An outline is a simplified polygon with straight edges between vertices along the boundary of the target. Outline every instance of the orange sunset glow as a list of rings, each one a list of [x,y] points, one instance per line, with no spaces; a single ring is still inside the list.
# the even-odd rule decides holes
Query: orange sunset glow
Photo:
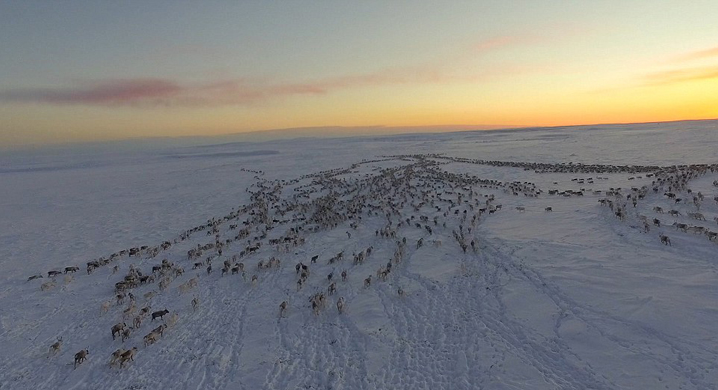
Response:
[[[481,1],[445,4],[431,2],[250,4],[213,2],[207,4],[139,3],[134,7],[86,2],[54,3],[11,2],[0,4],[0,122],[0,145],[8,147],[143,137],[204,136],[288,128],[335,126],[355,128],[376,127],[385,132],[400,127],[444,130],[707,119],[718,118],[718,27],[713,16],[718,14],[718,3],[709,1],[683,2],[512,2],[507,4]]]

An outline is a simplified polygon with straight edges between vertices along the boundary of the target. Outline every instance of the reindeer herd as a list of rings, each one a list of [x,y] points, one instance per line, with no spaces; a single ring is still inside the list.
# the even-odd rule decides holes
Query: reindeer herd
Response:
[[[701,191],[695,192],[688,186],[690,181],[699,178],[708,173],[715,173],[718,169],[718,165],[692,165],[673,167],[669,169],[660,169],[646,176],[653,179],[650,185],[645,185],[639,188],[635,187],[628,189],[612,188],[604,194],[607,196],[598,200],[600,204],[609,208],[619,220],[625,221],[629,214],[629,201],[633,209],[651,193],[655,195],[661,194],[675,206],[682,203],[684,208],[693,209],[693,211],[683,211],[673,208],[666,208],[656,205],[651,210],[657,215],[651,220],[653,227],[670,226],[683,233],[690,233],[705,236],[709,241],[718,243],[718,233],[703,225],[694,225],[676,220],[685,216],[695,221],[704,222],[708,219],[700,211],[705,198]],[[636,211],[634,214],[641,225],[643,232],[648,233],[651,229],[649,217]],[[668,226],[657,217],[666,214],[674,218],[674,222]],[[664,233],[659,233],[660,242],[665,245],[672,246],[670,238]],[[718,204],[718,195],[712,199]],[[712,219],[718,224],[718,215]]]
[[[479,252],[477,225],[488,217],[504,210],[495,197],[501,194],[515,198],[577,197],[603,195],[597,200],[623,222],[635,213],[645,232],[650,231],[649,218],[631,211],[651,196],[662,193],[676,205],[691,206],[696,210],[686,214],[697,221],[707,221],[700,208],[705,196],[699,192],[694,194],[688,187],[689,181],[716,170],[718,166],[698,165],[674,167],[528,163],[477,160],[436,155],[401,155],[361,161],[349,167],[324,171],[289,180],[265,180],[257,171],[256,182],[247,188],[251,202],[234,209],[226,215],[182,232],[175,239],[152,246],[132,247],[86,263],[87,276],[94,275],[105,266],[110,277],[127,268],[127,273],[106,290],[114,297],[101,303],[100,313],[103,317],[111,312],[123,318],[111,327],[111,338],[130,343],[146,322],[161,323],[143,336],[141,347],[148,348],[163,339],[164,333],[178,323],[179,314],[168,309],[152,311],[151,300],[175,291],[181,296],[208,284],[224,278],[246,284],[249,289],[263,288],[260,283],[272,273],[282,273],[288,258],[293,260],[295,286],[285,291],[289,298],[278,303],[280,320],[291,314],[293,301],[317,318],[332,302],[340,316],[348,313],[350,273],[365,290],[386,283],[400,298],[407,295],[401,284],[402,261],[412,253],[430,248],[435,251],[446,250],[441,238],[447,237],[466,254]],[[532,170],[538,173],[581,173],[593,176],[572,181],[583,186],[606,178],[594,174],[628,173],[651,179],[652,184],[628,189],[614,188],[604,191],[586,189],[545,191],[533,182],[507,182],[445,171],[441,166],[449,163],[476,164]],[[343,238],[347,225],[345,247],[332,255],[316,254],[300,259],[293,253],[315,234],[339,229]],[[382,241],[382,252],[392,254],[380,260],[373,245],[361,245],[358,230],[362,223],[370,219],[382,222],[382,227],[373,231],[373,239]],[[110,356],[109,366],[123,368],[133,362],[139,351],[138,346],[116,349]],[[79,266],[67,266],[64,271],[52,270],[46,274],[52,280],[41,284],[41,291],[53,290],[57,276],[70,277],[79,270]],[[681,231],[705,235],[715,243],[718,234],[704,227],[675,222],[672,226]],[[378,167],[369,175],[353,176],[361,165],[380,164],[385,161],[402,162],[400,166]],[[74,368],[89,358],[89,347],[75,353]],[[652,212],[680,217],[681,211],[655,206]],[[60,354],[62,342],[62,336],[50,347],[49,356]],[[190,304],[193,312],[200,309],[199,296],[195,294]],[[666,225],[657,217],[652,219],[653,227],[662,228]],[[672,245],[669,237],[660,232],[660,243]],[[213,261],[221,265],[221,274],[213,273]],[[515,206],[516,213],[527,213],[527,206]],[[35,274],[27,280],[44,279],[43,274]],[[161,254],[168,256],[158,264],[155,259]],[[553,206],[543,206],[544,212],[554,212]],[[145,299],[144,305],[137,305],[138,296]],[[379,267],[370,268],[370,261]],[[406,236],[419,237],[410,241]]]

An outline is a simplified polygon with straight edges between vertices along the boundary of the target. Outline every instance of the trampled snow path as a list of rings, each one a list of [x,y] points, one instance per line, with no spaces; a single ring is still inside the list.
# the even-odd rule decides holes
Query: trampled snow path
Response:
[[[165,237],[173,246],[154,257],[145,251],[141,257],[121,256],[87,276],[83,268],[67,284],[61,274],[52,290],[39,291],[46,278],[27,282],[19,278],[9,279],[0,289],[0,342],[6,347],[0,358],[0,388],[75,389],[87,388],[274,389],[373,389],[377,388],[438,389],[716,388],[718,352],[712,329],[718,317],[715,253],[718,246],[703,235],[685,233],[670,226],[674,221],[715,230],[717,174],[709,171],[687,181],[694,194],[701,190],[707,199],[699,206],[707,221],[690,220],[686,215],[698,206],[674,203],[660,191],[652,192],[646,172],[552,172],[539,174],[516,167],[441,158],[404,156],[379,158],[315,175],[270,179],[258,172],[247,186],[257,196],[236,206],[229,219],[220,218],[183,238]],[[146,275],[165,258],[186,273],[171,280],[167,289],[159,291],[157,281],[132,288],[140,309],[149,303],[154,311],[166,308],[179,318],[154,345],[144,346],[142,337],[163,321],[146,319],[127,341],[111,340],[110,327],[120,321],[127,304],[114,305],[114,285],[134,266]],[[624,187],[623,196],[646,184],[650,189],[622,222],[598,202],[609,188]],[[215,241],[212,225],[223,242],[248,226],[247,236],[226,245],[222,256],[210,248],[199,259],[187,260],[187,250]],[[107,366],[112,350],[138,346],[137,356],[121,369]],[[221,263],[235,255],[246,265],[246,281],[239,275],[220,276]],[[536,197],[506,192],[508,184],[513,182],[532,183],[543,192]],[[306,284],[297,292],[295,265],[301,261],[312,270]],[[316,315],[312,314],[310,295],[325,293],[327,306]],[[74,352],[89,346],[90,357],[74,371],[72,365]],[[661,218],[663,225],[644,232],[640,217]],[[48,346],[61,336],[65,344],[58,355],[47,358]],[[258,260],[281,259],[280,268],[257,269]],[[679,210],[682,215],[675,218],[653,212],[655,206]],[[212,274],[191,265],[214,256]],[[582,189],[582,195],[548,195],[548,190]],[[373,251],[361,264],[354,264],[352,257],[372,246]],[[378,277],[377,269],[391,261],[392,268],[385,281]],[[178,287],[196,276],[198,286],[182,294]],[[456,238],[458,232],[477,247],[462,250]],[[333,273],[338,293],[329,296],[327,275]],[[335,305],[339,296],[346,300],[346,313],[338,314]],[[264,243],[255,253],[239,255],[256,242]],[[673,246],[661,245],[658,234],[670,235]],[[389,226],[395,237],[380,237],[377,232]],[[100,314],[101,303],[113,300],[109,313]],[[452,173],[475,175],[495,182],[482,182]],[[287,314],[279,317],[279,302],[288,301]],[[329,259],[343,250],[345,259],[330,263]],[[45,271],[72,264],[61,262],[44,267]],[[393,256],[406,240],[400,262]],[[196,296],[200,303],[195,312],[189,302]],[[312,215],[339,218],[310,221]],[[339,275],[343,269],[350,275],[345,283]],[[678,188],[679,196],[689,198],[685,188]],[[577,185],[575,178],[596,181]],[[487,210],[473,223],[480,207]],[[155,298],[143,298],[150,291],[157,291]],[[362,281],[373,274],[369,288]],[[259,280],[254,286],[249,279],[256,274]]]

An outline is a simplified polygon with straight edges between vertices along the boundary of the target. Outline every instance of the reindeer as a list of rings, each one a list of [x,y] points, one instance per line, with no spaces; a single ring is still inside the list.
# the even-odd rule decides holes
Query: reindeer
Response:
[[[143,340],[144,342],[145,347],[146,347],[153,344],[157,341],[157,337],[160,335],[153,331],[144,336]]]
[[[142,322],[142,318],[144,318],[140,315],[139,315],[135,317],[133,321],[133,327],[136,329],[140,327]]]
[[[102,303],[101,308],[101,314],[103,314],[107,313],[112,304],[112,302],[110,301],[106,301]]]
[[[707,230],[707,229],[701,226],[690,226],[685,230],[688,232],[690,232],[696,234],[705,234]]]
[[[286,312],[288,306],[288,302],[287,301],[283,301],[280,305],[280,311],[279,315],[281,319],[283,317],[285,312]]]
[[[693,213],[688,213],[688,216],[693,218],[697,220],[705,221],[706,220],[705,216],[701,213],[697,212]]]
[[[132,349],[126,351],[120,355],[120,368],[123,368],[125,363],[129,361],[134,361],[134,356],[137,350],[137,347],[133,347]]]
[[[345,270],[343,270],[341,274],[342,280],[342,281],[346,281],[347,279],[347,271]]]
[[[381,266],[377,269],[376,273],[376,277],[379,278],[384,273],[385,269],[383,266]]]
[[[121,341],[123,342],[131,336],[131,329],[129,328],[127,328],[123,330],[121,334]]]
[[[619,210],[615,212],[616,217],[620,220],[622,221],[625,220],[625,215],[622,209],[619,209]]]
[[[157,311],[153,312],[151,321],[153,321],[158,317],[159,317],[163,320],[163,316],[169,313],[169,310],[165,309],[166,310]]]
[[[164,330],[169,326],[167,324],[163,324],[161,325],[160,325],[151,331],[151,333],[159,334],[161,338],[162,337],[163,337]]]
[[[672,225],[672,226],[677,227],[675,228],[684,232],[687,232],[688,225],[687,224],[674,222]]]
[[[62,344],[62,337],[59,337],[57,341],[50,346],[49,351],[48,357],[53,356],[60,352]]]
[[[197,296],[195,296],[192,300],[191,302],[193,310],[193,311],[197,311],[196,310],[199,305],[199,301]]]
[[[132,303],[124,310],[123,311],[123,319],[127,319],[132,317],[136,308],[134,302],[130,302]]]
[[[660,237],[661,243],[664,243],[662,244],[672,246],[671,243],[670,239],[668,236],[660,234],[662,235],[658,236]]]
[[[76,369],[78,364],[80,364],[85,361],[87,357],[89,354],[89,348],[80,351],[75,354],[74,359],[74,369]]]
[[[371,284],[372,275],[369,275],[369,277],[365,279],[364,280],[364,287],[369,287]]]
[[[139,315],[143,317],[149,314],[150,310],[151,310],[151,306],[145,306],[140,310]]]
[[[127,327],[126,323],[119,323],[111,327],[112,337],[114,341],[116,336],[117,335],[121,335],[122,331]]]
[[[344,312],[345,302],[344,297],[340,297],[337,302],[336,304],[337,308],[339,314],[342,314]]]
[[[116,350],[111,354],[111,358],[109,364],[111,367],[118,363],[119,362],[122,355],[122,354],[126,352],[127,351],[121,348]]]

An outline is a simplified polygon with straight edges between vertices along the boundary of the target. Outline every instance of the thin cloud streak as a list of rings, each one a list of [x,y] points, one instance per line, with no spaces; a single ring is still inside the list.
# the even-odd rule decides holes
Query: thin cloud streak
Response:
[[[655,73],[645,76],[644,81],[644,86],[659,86],[678,83],[707,80],[714,79],[718,79],[718,66],[712,67],[689,68],[666,71]]]
[[[474,54],[485,54],[489,52],[515,47],[521,47],[543,45],[554,43],[586,35],[590,30],[573,26],[563,25],[555,25],[551,28],[545,28],[546,31],[538,32],[531,34],[519,33],[521,34],[503,35],[497,36],[483,40],[473,44],[470,51]]]
[[[43,88],[0,91],[0,102],[61,104],[97,104],[101,105],[126,104],[147,99],[164,99],[176,95],[182,91],[182,87],[171,81],[162,79],[125,79],[121,80],[110,80],[86,86],[81,86],[66,88]]]
[[[557,40],[559,38],[547,35],[539,34],[535,35],[510,35],[498,36],[483,40],[473,45],[473,53],[483,54],[490,52],[512,47],[528,46],[546,43]],[[566,38],[562,36],[561,39]]]
[[[371,73],[341,76],[309,82],[273,84],[260,79],[235,79],[221,80],[200,84],[186,84],[166,79],[125,79],[78,83],[69,87],[49,88],[19,89],[0,91],[0,103],[30,103],[60,105],[120,106],[144,107],[167,106],[196,106],[251,105],[273,99],[297,96],[320,96],[341,90],[392,85],[433,84],[459,82],[475,82],[509,74],[522,73],[525,69],[516,70],[509,67],[485,71],[479,75],[449,75],[438,67],[428,66],[385,69]]]
[[[169,79],[130,79],[128,80],[108,80],[92,83],[88,86],[82,85],[54,88],[19,89],[0,91],[0,102],[9,103],[33,103],[59,105],[129,106],[148,107],[164,105],[169,106],[200,106],[237,104],[246,105],[275,97],[298,95],[313,95],[324,94],[328,92],[326,88],[308,84],[293,84],[271,85],[240,79],[217,81],[205,84],[183,84]]]
[[[160,106],[199,107],[235,105],[249,106],[275,99],[299,96],[322,96],[341,90],[398,85],[414,85],[453,83],[472,83],[491,80],[501,77],[534,72],[542,69],[506,64],[499,67],[481,69],[470,75],[452,73],[445,63],[388,68],[366,73],[323,78],[315,81],[274,83],[264,79],[243,78],[223,79],[205,83],[185,83],[174,80],[159,78],[113,79],[90,82],[77,82],[71,86],[52,88],[35,88],[0,90],[0,103],[26,103],[64,105],[154,107]],[[475,44],[468,54],[472,57],[478,53],[483,54],[509,47],[536,44],[547,40],[547,36],[505,35],[487,39]]]
[[[671,62],[685,62],[715,57],[718,57],[718,47],[714,47],[709,49],[696,51],[674,57]]]

